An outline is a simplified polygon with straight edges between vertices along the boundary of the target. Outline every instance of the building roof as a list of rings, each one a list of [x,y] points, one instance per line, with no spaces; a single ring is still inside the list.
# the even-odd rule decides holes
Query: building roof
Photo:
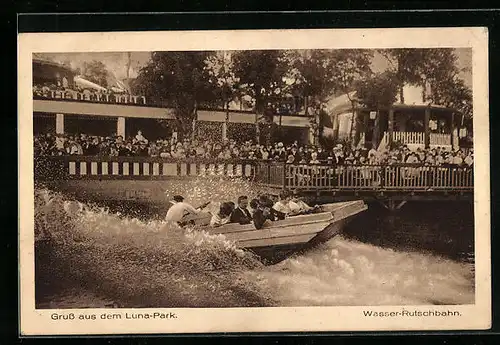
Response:
[[[74,74],[75,73],[72,68],[63,64],[56,62],[48,60],[37,58],[33,58],[32,62],[34,63],[32,64],[38,64],[44,66],[56,67],[57,68],[66,70],[66,71]]]

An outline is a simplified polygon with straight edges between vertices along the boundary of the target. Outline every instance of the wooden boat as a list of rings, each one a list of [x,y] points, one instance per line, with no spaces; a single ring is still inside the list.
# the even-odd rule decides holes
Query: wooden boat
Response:
[[[267,221],[262,229],[256,230],[253,224],[243,225],[231,223],[217,228],[208,227],[211,215],[207,213],[201,213],[190,218],[189,221],[211,234],[223,234],[227,239],[235,242],[238,247],[253,252],[262,258],[267,264],[273,264],[283,260],[293,254],[302,252],[328,240],[341,232],[349,220],[354,216],[367,209],[367,205],[362,201],[354,201],[342,202],[322,205],[320,212],[311,214],[294,216],[278,221]]]

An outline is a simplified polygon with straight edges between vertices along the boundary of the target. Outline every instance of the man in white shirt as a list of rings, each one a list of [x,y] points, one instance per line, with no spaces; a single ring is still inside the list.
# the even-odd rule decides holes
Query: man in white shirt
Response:
[[[147,144],[148,142],[148,141],[143,135],[141,130],[140,129],[137,133],[137,135],[135,137],[136,140],[141,143],[143,142]]]
[[[469,154],[465,157],[464,161],[465,165],[466,163],[468,167],[469,165],[469,167],[473,165],[473,159],[471,154]]]
[[[173,204],[168,210],[165,219],[168,222],[175,222],[179,223],[185,215],[187,213],[199,214],[200,210],[196,209],[191,205],[185,202],[183,197],[179,195],[176,195],[171,202]]]
[[[279,218],[285,218],[291,216],[297,215],[301,213],[301,207],[295,202],[291,200],[293,195],[289,190],[283,190],[280,194],[280,200],[273,205],[273,209],[279,213]]]

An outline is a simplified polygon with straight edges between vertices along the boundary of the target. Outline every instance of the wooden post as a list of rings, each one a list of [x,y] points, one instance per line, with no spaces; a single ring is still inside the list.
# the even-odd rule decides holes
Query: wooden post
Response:
[[[259,119],[259,115],[257,111],[256,110],[255,117],[255,123],[256,139],[256,143],[259,144],[260,144],[260,132]]]
[[[424,140],[424,146],[425,148],[429,148],[430,144],[430,129],[429,125],[430,117],[430,108],[428,107],[425,109],[424,126],[425,135]]]
[[[332,121],[333,137],[334,141],[337,141],[338,139],[339,124],[338,120],[338,116],[336,113],[333,117],[332,115]]]
[[[316,144],[315,141],[315,130],[311,124],[310,124],[308,128],[308,143],[309,145],[313,145]]]
[[[453,111],[451,114],[450,135],[450,144],[453,151],[455,149],[454,144],[454,120],[455,114]]]
[[[228,137],[228,133],[229,115],[229,102],[225,102],[226,112],[225,116],[225,120],[222,126],[222,137],[223,141],[227,139]]]
[[[364,135],[364,147],[366,147],[366,142],[367,144],[366,137],[368,127],[368,123],[370,119],[369,118],[369,112],[367,112],[364,114],[363,121],[362,132]],[[360,135],[360,139],[363,138],[363,135]],[[373,137],[372,135],[372,139],[373,141]]]
[[[286,162],[281,163],[283,164],[283,174],[282,176],[283,180],[282,187],[283,189],[287,188],[287,166]]]
[[[56,114],[56,134],[64,134],[64,114]]]
[[[376,114],[376,116],[374,124],[373,136],[372,138],[373,148],[377,149],[379,144],[380,128],[379,130],[380,122],[380,113],[379,109],[377,109]]]
[[[228,139],[227,138],[227,121],[226,121],[222,123],[222,140]]]
[[[122,136],[123,139],[126,139],[125,134],[126,134],[125,123],[125,117],[118,117],[117,122],[117,134],[118,136]]]
[[[389,148],[391,148],[393,143],[393,134],[394,116],[394,109],[392,108],[389,109],[388,128],[388,133],[389,137],[388,140],[389,144]]]

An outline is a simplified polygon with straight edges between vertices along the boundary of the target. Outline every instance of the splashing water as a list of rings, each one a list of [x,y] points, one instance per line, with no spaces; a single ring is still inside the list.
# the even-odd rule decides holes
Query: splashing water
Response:
[[[101,294],[118,302],[123,306],[136,307],[158,306],[197,307],[272,305],[272,300],[251,281],[245,281],[240,272],[262,266],[257,259],[248,253],[236,248],[233,243],[226,241],[223,236],[211,236],[204,232],[186,231],[174,226],[169,227],[158,221],[144,222],[110,213],[103,209],[97,209],[72,201],[65,200],[61,195],[52,195],[46,191],[37,192],[36,219],[36,278],[41,290],[57,283],[68,284],[72,281],[86,289]]]
[[[211,236],[206,233],[178,228],[156,220],[143,221],[79,202],[68,200],[65,196],[42,189],[35,192],[36,283],[38,307],[98,307],[114,302],[123,307],[188,307],[311,306],[442,304],[461,304],[474,303],[474,280],[473,265],[460,263],[433,255],[414,252],[400,252],[367,244],[341,237],[337,237],[317,248],[300,256],[290,258],[276,265],[266,267],[254,256],[237,248],[221,236]],[[240,195],[254,196],[259,192],[247,182],[212,179],[199,179],[195,181],[170,183],[172,194],[182,194],[193,204],[208,201],[234,200]]]
[[[259,279],[268,289],[273,291],[279,305],[286,306],[336,306],[369,305],[418,305],[441,304],[465,304],[474,303],[474,288],[473,265],[463,264],[428,254],[400,252],[382,248],[347,239],[339,236],[303,256],[292,258],[265,270],[256,270],[246,273],[254,279]]]

